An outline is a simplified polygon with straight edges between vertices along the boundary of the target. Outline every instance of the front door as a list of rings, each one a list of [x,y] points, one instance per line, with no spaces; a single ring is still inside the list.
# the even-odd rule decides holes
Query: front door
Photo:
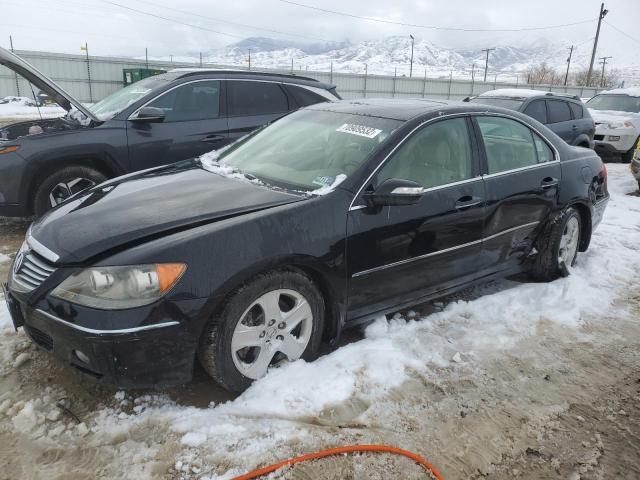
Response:
[[[127,126],[130,166],[133,171],[171,163],[200,155],[206,152],[220,148],[229,143],[227,121],[224,110],[222,84],[220,80],[200,80],[181,85],[166,92],[145,106],[160,108],[166,113],[163,123],[152,123],[136,121],[128,121]]]
[[[525,255],[529,253],[532,242],[550,213],[557,206],[558,187],[561,175],[561,167],[550,144],[534,131],[524,124],[514,119],[489,115],[473,117],[477,123],[480,140],[486,159],[486,175],[484,175],[487,205],[481,268],[493,270],[502,270],[519,265]]]
[[[413,180],[425,188],[425,193],[419,202],[413,205],[384,207],[380,209],[362,208],[362,197],[356,198],[348,216],[347,233],[347,255],[349,282],[348,318],[356,318],[411,301],[421,296],[462,283],[477,274],[476,261],[480,253],[484,216],[484,188],[470,135],[470,122],[465,116],[431,123],[412,133],[364,187],[364,194],[389,178]]]

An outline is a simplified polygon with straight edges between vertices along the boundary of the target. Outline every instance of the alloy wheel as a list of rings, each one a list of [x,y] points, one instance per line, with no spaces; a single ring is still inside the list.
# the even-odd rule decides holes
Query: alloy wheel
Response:
[[[579,220],[573,215],[567,222],[560,240],[560,245],[558,255],[558,260],[560,264],[564,263],[567,268],[571,267],[576,256],[579,240]]]
[[[57,184],[52,188],[49,194],[49,202],[51,207],[54,207],[61,203],[73,195],[89,188],[95,185],[94,181],[87,178],[77,177]]]
[[[265,375],[269,366],[285,360],[293,361],[301,357],[309,343],[313,329],[313,313],[307,300],[298,291],[287,289],[279,289],[265,293],[253,302],[245,311],[235,327],[231,341],[231,352],[234,364],[243,375],[254,380]]]

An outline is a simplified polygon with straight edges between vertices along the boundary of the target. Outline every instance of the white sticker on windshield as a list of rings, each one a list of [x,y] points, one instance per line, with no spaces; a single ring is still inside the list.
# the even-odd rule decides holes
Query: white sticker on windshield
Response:
[[[347,133],[355,135],[361,136],[372,139],[382,132],[382,130],[374,128],[361,125],[345,123],[336,130],[338,132]]]

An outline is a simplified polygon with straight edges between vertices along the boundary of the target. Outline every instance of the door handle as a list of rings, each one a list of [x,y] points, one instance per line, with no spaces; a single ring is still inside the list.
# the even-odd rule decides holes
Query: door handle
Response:
[[[214,135],[209,135],[201,139],[202,142],[209,143],[215,143],[223,140],[227,137],[226,136],[218,134],[212,134]]]
[[[482,199],[478,197],[474,197],[469,195],[467,195],[458,199],[455,203],[455,208],[458,210],[462,210],[478,205],[482,203]]]
[[[573,131],[578,130],[578,126],[577,125],[573,125],[572,128]]]
[[[548,189],[557,186],[559,182],[558,179],[551,177],[547,177],[542,180],[540,185],[542,189]]]

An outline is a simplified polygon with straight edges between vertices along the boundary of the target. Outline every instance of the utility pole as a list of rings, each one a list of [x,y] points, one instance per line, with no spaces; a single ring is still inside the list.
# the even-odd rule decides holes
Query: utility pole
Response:
[[[293,73],[294,65],[294,60],[292,56],[291,61],[291,68],[290,73],[294,74]]]
[[[368,70],[368,66],[365,62],[364,84],[363,89],[363,98],[366,98],[367,90],[367,82]]]
[[[589,87],[592,74],[599,37],[600,30],[602,21],[609,11],[604,8],[604,2],[601,5],[597,27],[596,34],[594,41],[593,47],[590,64],[587,76],[586,83]]]
[[[411,50],[410,69],[410,79],[412,76],[412,70],[414,54],[414,36],[410,34],[411,42]]]
[[[604,87],[605,85],[605,79],[604,75],[606,63],[607,63],[607,60],[613,58],[612,56],[606,56],[604,57],[600,57],[600,60],[602,60],[600,63],[602,64],[601,83],[601,87]]]
[[[251,49],[248,49],[248,69],[250,72],[251,68]]]
[[[16,86],[17,96],[20,96],[19,80],[17,72],[14,72],[15,82]],[[10,46],[11,52],[15,52],[14,51],[12,36],[11,35],[9,36],[10,42]]]
[[[89,96],[90,102],[93,102],[92,90],[92,86],[90,70],[90,63],[88,49],[88,44],[85,42],[84,48],[82,45],[80,50],[84,50],[86,55],[87,70],[87,74],[89,91]]]
[[[145,47],[145,68],[149,69],[148,58],[148,49],[149,48]]]
[[[486,57],[484,75],[484,82],[486,82],[487,78],[488,65],[489,55],[490,51],[496,50],[494,49],[496,48],[489,48],[481,50],[486,53]]]
[[[202,52],[199,52],[199,66],[201,69],[203,65],[202,62]]]
[[[564,81],[564,86],[566,86],[567,85],[569,70],[572,57],[572,53],[574,49],[574,46],[572,45],[571,44],[569,56],[567,60],[567,68]]]

